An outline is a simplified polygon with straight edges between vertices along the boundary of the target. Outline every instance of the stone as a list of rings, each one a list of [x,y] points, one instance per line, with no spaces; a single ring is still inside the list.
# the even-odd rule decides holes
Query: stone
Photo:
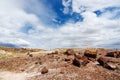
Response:
[[[28,51],[27,55],[30,57],[33,57],[33,54],[30,54]]]
[[[97,57],[97,51],[94,51],[86,50],[84,54],[84,56],[96,59]]]
[[[115,64],[108,62],[106,68],[113,70],[115,70],[117,67]]]
[[[70,55],[66,57],[65,60],[66,61],[73,61],[74,60],[74,56],[72,55]]]
[[[58,51],[54,51],[54,52],[51,53],[53,54],[58,54],[59,52]]]
[[[43,69],[42,67],[41,73],[43,74],[48,73],[48,68],[44,67]]]
[[[71,61],[70,58],[65,58],[66,63],[67,61]]]
[[[87,57],[83,56],[78,58],[75,57],[73,61],[73,65],[78,66],[76,67],[84,66],[88,63],[90,62],[88,61]]]
[[[33,57],[32,53],[31,55],[30,53],[29,57]]]
[[[20,70],[23,72],[26,70],[22,69]]]
[[[76,67],[80,67],[82,63],[78,58],[75,58],[73,61],[73,65],[78,66]]]
[[[106,56],[118,58],[120,57],[120,52],[118,51],[110,51],[112,52],[108,52],[106,55]]]
[[[61,69],[60,72],[62,74],[66,73],[65,72],[64,69]]]
[[[67,49],[65,53],[67,55],[74,55],[74,53],[75,53],[73,49]]]
[[[101,66],[106,67],[106,65],[109,60],[109,59],[105,57],[101,57],[97,60]]]
[[[35,64],[38,64],[38,62],[35,62]]]
[[[82,61],[83,59],[82,65],[85,66],[86,66],[87,63],[89,63],[88,58],[86,56],[82,56],[81,59]]]

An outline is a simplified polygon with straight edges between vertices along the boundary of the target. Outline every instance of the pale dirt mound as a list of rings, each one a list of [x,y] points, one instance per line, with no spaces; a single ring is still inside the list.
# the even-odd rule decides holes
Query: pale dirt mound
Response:
[[[40,55],[40,51],[33,53],[35,52],[29,52],[29,54],[26,54],[25,52],[24,56],[7,58],[0,58],[0,80],[120,80],[120,58],[113,57],[109,57],[109,61],[110,61],[116,65],[117,65],[117,68],[113,69],[109,69],[108,67],[100,65],[98,61],[96,60],[101,56],[107,57],[105,56],[105,54],[112,50],[98,49],[94,48],[92,49],[88,49],[86,50],[91,50],[86,52],[87,56],[86,54],[87,57],[82,57],[80,56],[84,56],[85,50],[86,49],[81,50],[83,49],[68,50],[68,52],[64,52],[67,50],[57,49],[57,51],[42,51],[42,55],[41,53]],[[48,71],[44,74],[42,74],[41,71],[45,66]],[[77,64],[73,64],[73,60],[76,59]],[[107,65],[107,62],[105,62],[105,64],[103,59],[103,64]],[[115,54],[119,54],[118,52],[116,53],[115,51]],[[90,51],[92,52],[94,53],[90,53]],[[43,52],[44,53],[46,54],[43,55]],[[87,64],[86,62],[87,59]],[[96,51],[97,49],[97,53]],[[61,50],[63,51],[60,51]]]
[[[5,71],[7,72],[0,72],[0,80],[25,80],[26,76],[26,74],[24,73],[17,73],[9,72]]]
[[[2,72],[0,72],[0,80],[26,80],[28,78],[39,75],[42,73],[34,73],[36,72],[26,73],[24,72],[18,73],[6,71]]]

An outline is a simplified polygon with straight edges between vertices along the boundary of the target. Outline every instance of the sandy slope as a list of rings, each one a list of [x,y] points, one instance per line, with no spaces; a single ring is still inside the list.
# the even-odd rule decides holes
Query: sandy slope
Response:
[[[18,73],[6,71],[3,72],[0,72],[0,80],[26,80],[28,78],[35,76],[42,74],[40,73],[33,72],[29,73],[24,73],[26,72]]]
[[[26,76],[28,76],[28,74],[24,73],[19,73],[7,72],[0,72],[0,80],[25,80]]]

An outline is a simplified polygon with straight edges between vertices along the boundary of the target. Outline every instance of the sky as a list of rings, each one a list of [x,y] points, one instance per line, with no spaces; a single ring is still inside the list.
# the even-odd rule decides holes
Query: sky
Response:
[[[120,0],[0,0],[0,46],[11,47],[18,48],[22,47],[27,48],[40,48],[45,49],[64,48],[83,48],[87,47],[104,48],[112,49],[119,48],[120,50]]]

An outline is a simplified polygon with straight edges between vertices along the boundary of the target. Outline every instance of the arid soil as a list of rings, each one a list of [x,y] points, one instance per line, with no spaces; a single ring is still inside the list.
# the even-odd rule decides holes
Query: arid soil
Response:
[[[18,49],[4,48],[0,48],[0,53],[4,53],[5,54],[0,54],[0,80],[120,80],[120,51],[118,50],[111,50],[100,48],[88,48],[80,49],[82,48],[66,49],[56,49],[48,51],[47,50],[37,49]]]

